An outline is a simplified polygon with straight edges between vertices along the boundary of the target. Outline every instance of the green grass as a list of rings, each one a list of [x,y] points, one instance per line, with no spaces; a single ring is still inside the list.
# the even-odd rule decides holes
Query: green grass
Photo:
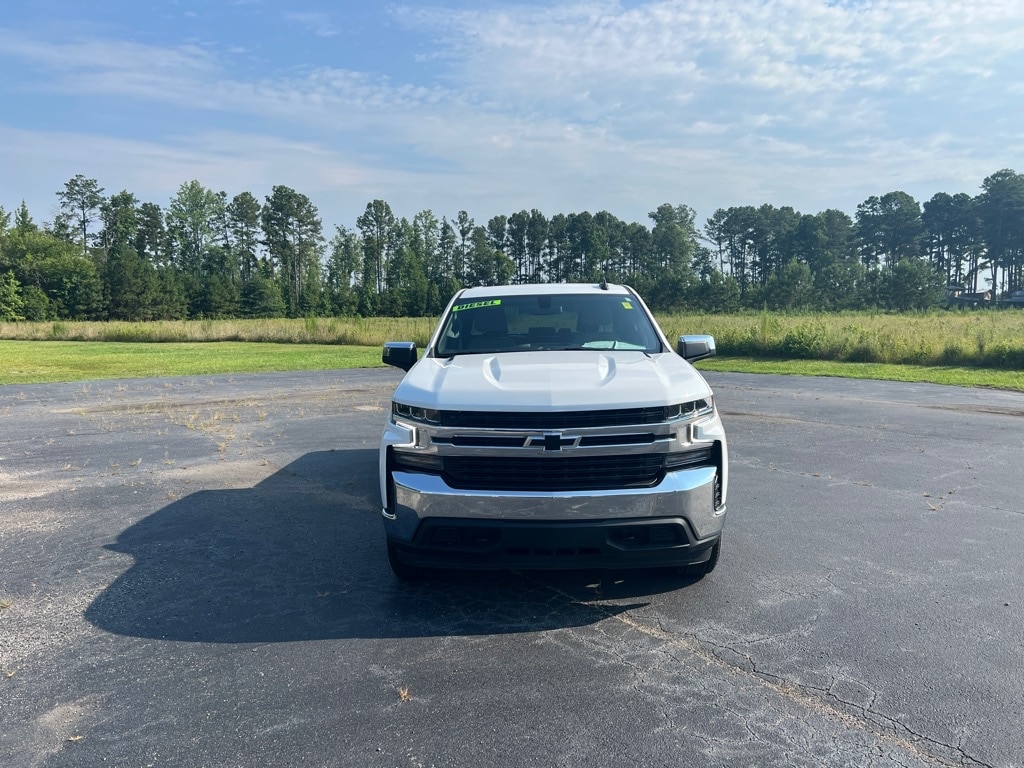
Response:
[[[375,367],[380,367],[380,348],[311,344],[283,344],[248,342],[176,342],[168,343],[0,341],[0,385],[109,379]],[[823,361],[721,357],[699,362],[698,367],[705,370],[928,382],[961,386],[977,386],[1024,391],[1024,372],[960,367],[827,362]]]
[[[890,314],[863,312],[788,314],[769,312],[747,312],[730,315],[698,314],[660,314],[657,319],[669,338],[686,333],[713,333],[721,354],[736,357],[975,368],[1024,371],[1024,310],[996,310]],[[297,319],[124,322],[0,322],[0,339],[35,341],[155,342],[265,342],[379,347],[385,340],[410,340],[424,346],[437,320],[433,318],[302,318]]]
[[[380,349],[376,347],[245,342],[190,343],[68,342],[0,341],[0,384],[20,384],[108,379],[349,368],[380,366]]]
[[[437,322],[437,318],[309,318],[249,319],[133,322],[121,321],[80,321],[60,320],[48,322],[0,322],[0,339],[35,341],[171,342],[207,342],[220,341],[379,346],[386,340],[412,340],[425,345]]]
[[[685,333],[708,333],[715,336],[719,352],[724,355],[760,359],[823,361],[995,369],[1024,371],[1024,311],[939,311],[922,313],[890,314],[862,312],[799,314],[786,314],[765,312],[730,315],[662,315],[657,319],[670,339]]]
[[[983,387],[1024,392],[1024,372],[994,369],[941,366],[926,366],[871,363],[840,363],[824,361],[738,358],[734,357],[723,357],[701,361],[695,366],[703,370],[742,372],[747,373],[834,377],[912,382],[924,382],[969,387]]]
[[[380,366],[380,345],[387,340],[411,340],[424,347],[437,319],[433,318],[310,318],[302,319],[168,321],[143,323],[58,321],[34,323],[0,323],[0,385],[97,379],[194,375]],[[670,340],[683,333],[713,333],[721,357],[698,364],[703,369],[931,382],[1024,391],[1024,311],[954,311],[897,315],[876,313],[786,314],[762,312],[731,315],[685,314],[659,315],[658,320]]]

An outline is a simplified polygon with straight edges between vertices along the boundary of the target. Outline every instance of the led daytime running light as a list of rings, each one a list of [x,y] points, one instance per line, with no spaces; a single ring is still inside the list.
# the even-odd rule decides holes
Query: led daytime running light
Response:
[[[691,419],[711,413],[714,409],[713,398],[709,397],[687,402],[675,404],[664,408],[664,416],[665,420],[669,421],[681,419]]]
[[[399,418],[421,423],[436,425],[440,423],[440,412],[436,409],[423,408],[402,403],[396,401],[392,401],[392,410],[393,418]]]

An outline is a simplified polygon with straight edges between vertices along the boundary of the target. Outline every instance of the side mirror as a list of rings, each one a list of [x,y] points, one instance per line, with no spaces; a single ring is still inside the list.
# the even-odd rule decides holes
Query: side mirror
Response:
[[[417,348],[415,342],[385,342],[382,354],[382,362],[388,365],[392,365],[407,371],[417,362],[418,356]]]
[[[713,335],[686,335],[678,337],[677,346],[676,350],[679,355],[690,362],[712,357],[716,355],[716,345]]]

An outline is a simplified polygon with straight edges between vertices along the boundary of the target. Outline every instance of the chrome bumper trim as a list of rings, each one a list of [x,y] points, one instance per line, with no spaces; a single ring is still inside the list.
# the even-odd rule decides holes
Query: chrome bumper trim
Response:
[[[393,471],[394,495],[394,510],[383,510],[388,535],[398,540],[411,541],[421,520],[428,518],[460,518],[508,521],[540,521],[579,522],[633,518],[685,518],[701,540],[722,531],[725,520],[725,508],[714,511],[714,467],[668,472],[659,484],[651,488],[561,492],[469,491],[450,488],[440,476],[402,471]]]

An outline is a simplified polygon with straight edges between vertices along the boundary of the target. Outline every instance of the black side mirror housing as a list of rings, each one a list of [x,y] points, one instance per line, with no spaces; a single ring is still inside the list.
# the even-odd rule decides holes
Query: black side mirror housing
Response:
[[[688,361],[691,362],[716,356],[716,345],[713,335],[685,335],[678,337],[676,350],[679,355]]]
[[[415,342],[385,342],[382,354],[382,362],[388,365],[392,365],[407,371],[418,361],[418,351]]]

